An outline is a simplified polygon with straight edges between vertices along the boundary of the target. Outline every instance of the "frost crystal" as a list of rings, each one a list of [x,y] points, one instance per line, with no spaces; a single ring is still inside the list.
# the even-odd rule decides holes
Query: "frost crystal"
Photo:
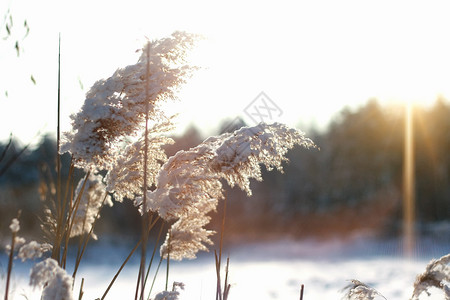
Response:
[[[15,236],[14,241],[14,245],[15,249],[19,249],[17,248],[21,246],[27,241],[22,237],[18,236]],[[11,245],[9,244],[8,243],[5,247],[6,253],[9,254],[11,250]]]
[[[32,268],[30,278],[30,285],[37,287],[44,287],[41,298],[43,300],[73,300],[72,289],[73,278],[69,275],[68,275],[64,269],[62,269],[54,259],[49,258],[39,263],[38,263]]]
[[[314,143],[301,132],[278,123],[268,125],[262,123],[253,127],[244,127],[232,133],[226,133],[220,136],[209,138],[196,147],[186,151],[179,151],[163,165],[156,179],[156,189],[152,191],[147,191],[146,203],[143,203],[143,197],[137,198],[136,202],[140,207],[141,211],[157,211],[162,218],[168,220],[177,219],[161,250],[161,255],[166,256],[168,252],[170,257],[179,260],[186,258],[194,258],[197,251],[207,249],[205,245],[211,243],[209,236],[213,233],[202,228],[210,221],[206,214],[215,209],[219,199],[223,198],[221,179],[225,179],[231,186],[237,185],[251,196],[250,181],[251,177],[262,181],[260,164],[265,165],[268,170],[275,168],[282,171],[282,162],[288,160],[285,156],[288,150],[297,144],[307,147],[313,147]]]
[[[289,149],[293,148],[296,144],[307,148],[315,146],[313,142],[304,136],[304,133],[279,123],[269,125],[262,123],[253,127],[244,127],[230,134],[225,134],[221,135],[222,143],[216,150],[216,156],[212,163],[212,167],[216,173],[225,179],[232,187],[236,184],[250,196],[251,194],[249,178],[253,178],[259,181],[262,181],[260,164],[263,164],[269,171],[275,168],[282,172],[282,161],[289,161],[285,156]]]
[[[380,298],[386,299],[386,298],[373,288],[360,281],[353,279],[351,284],[350,284],[343,289],[348,291],[346,293],[342,299],[355,300],[373,300],[377,299],[377,296],[382,297]]]
[[[12,233],[16,233],[20,230],[20,226],[19,222],[17,218],[13,218],[11,223],[9,227]]]
[[[132,144],[128,146],[118,158],[112,169],[108,173],[106,177],[107,187],[108,192],[114,193],[114,200],[121,202],[125,198],[133,200],[138,196],[142,196],[143,192],[144,180],[143,176],[144,170],[144,137]],[[170,122],[166,122],[160,125],[155,126],[148,131],[152,135],[148,139],[147,179],[147,185],[150,187],[156,183],[156,177],[160,169],[163,162],[167,160],[167,156],[161,146],[173,143],[173,139],[158,135],[160,132],[169,130],[171,126]]]
[[[185,64],[185,58],[189,49],[193,46],[194,42],[198,37],[194,35],[181,32],[174,32],[171,37],[153,41],[148,43],[137,63],[118,70],[108,79],[97,81],[88,92],[83,106],[80,112],[72,116],[72,131],[65,134],[65,142],[61,148],[61,153],[68,152],[72,154],[77,167],[92,169],[98,168],[109,170],[113,165],[119,150],[119,144],[127,137],[137,135],[142,128],[142,124],[145,120],[146,104],[149,103],[149,119],[155,121],[165,119],[164,114],[158,107],[163,101],[176,98],[176,91],[186,80],[196,68]],[[150,71],[149,78],[147,78],[147,48],[149,48],[150,56]],[[146,85],[148,81],[149,98],[146,99]]]
[[[198,146],[187,151],[179,151],[164,164],[158,174],[156,181],[157,188],[153,191],[147,191],[147,203],[142,203],[142,197],[136,199],[136,203],[141,206],[141,210],[145,207],[147,211],[157,211],[162,218],[166,220],[176,219],[197,207],[197,210],[207,213],[216,207],[217,199],[223,198],[222,191],[222,186],[218,178],[209,168],[209,164],[214,157],[216,145],[210,141],[206,141]]]
[[[418,299],[422,292],[426,292],[429,296],[428,288],[435,287],[443,290],[446,300],[450,300],[450,288],[448,285],[450,282],[450,254],[446,255],[437,260],[432,260],[427,266],[425,272],[419,275],[416,280],[414,284],[414,289],[412,297],[413,300]]]
[[[179,300],[179,294],[181,294],[177,291],[164,291],[159,293],[155,296],[154,300]]]
[[[51,244],[46,243],[42,244],[35,242],[37,241],[32,241],[27,244],[23,245],[20,249],[18,253],[18,257],[23,261],[30,259],[41,258],[43,254],[44,253],[51,250],[52,248]]]
[[[174,282],[173,285],[172,291],[164,291],[159,293],[155,296],[154,300],[178,300],[179,298],[180,292],[179,294],[178,288],[181,288],[179,289],[184,290],[184,283],[180,282]]]
[[[195,213],[187,214],[179,218],[177,222],[174,223],[169,231],[165,242],[161,247],[161,255],[166,258],[169,254],[171,259],[180,261],[185,258],[190,259],[196,258],[196,253],[199,251],[207,251],[208,249],[204,244],[213,244],[209,237],[215,232],[202,228],[209,223],[210,218],[200,213],[195,214]]]
[[[98,175],[90,174],[85,183],[85,179],[84,178],[80,180],[77,186],[73,203],[77,208],[77,200],[79,203],[75,215],[73,218],[73,225],[70,233],[70,237],[81,235],[90,232],[93,224],[103,204],[106,203],[111,206],[113,206],[111,200],[105,189],[105,185],[102,181],[102,176]],[[92,237],[96,240],[96,235],[92,233]]]

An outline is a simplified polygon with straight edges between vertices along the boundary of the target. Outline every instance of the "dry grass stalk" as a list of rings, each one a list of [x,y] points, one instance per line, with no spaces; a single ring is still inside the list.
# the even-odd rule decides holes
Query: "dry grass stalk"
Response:
[[[95,176],[104,184],[99,172],[107,171],[106,184],[102,192],[116,194],[120,202],[125,197],[131,198],[142,214],[142,236],[121,266],[103,295],[103,300],[123,268],[138,247],[142,245],[141,259],[135,297],[143,300],[149,268],[145,273],[146,259],[146,246],[149,233],[159,217],[167,221],[175,220],[160,251],[161,257],[167,259],[166,292],[168,288],[170,260],[193,259],[199,250],[208,250],[206,244],[212,244],[210,237],[214,232],[205,228],[210,220],[208,213],[215,210],[219,200],[223,198],[222,180],[233,186],[237,185],[251,196],[250,179],[262,180],[261,164],[269,170],[276,169],[282,172],[282,163],[287,161],[286,152],[295,146],[314,147],[314,143],[301,132],[278,123],[268,125],[262,123],[253,127],[245,127],[231,133],[209,138],[196,147],[186,151],[180,151],[168,160],[161,147],[171,140],[160,136],[171,126],[171,121],[160,108],[160,103],[175,97],[175,93],[196,68],[185,63],[186,53],[192,46],[197,36],[176,31],[171,37],[147,43],[138,62],[117,71],[109,79],[97,81],[86,95],[86,100],[81,111],[72,117],[73,132],[67,133],[63,142],[60,133],[61,85],[61,38],[59,38],[58,61],[57,137],[56,177],[50,181],[54,186],[47,189],[53,208],[46,211],[47,232],[52,235],[53,245],[51,259],[46,260],[35,269],[57,270],[57,276],[64,279],[64,293],[68,282],[72,285],[89,239],[94,236],[93,229],[101,208],[109,196],[104,197],[101,203],[92,199],[89,177]],[[215,253],[218,282],[217,297],[221,300],[228,299],[230,287],[228,282],[229,258],[225,270],[225,280],[222,292],[220,275],[221,267],[226,203],[225,201],[219,249],[219,254]],[[67,281],[66,265],[70,238],[81,234],[73,275]],[[135,179],[136,175],[126,176],[127,166],[134,165],[137,160],[141,165],[133,169],[142,180],[139,187],[133,186],[132,191],[124,191],[129,185],[115,182],[124,179]],[[61,156],[63,152],[72,153],[72,161],[64,195],[61,170]],[[86,170],[86,177],[74,194],[73,171],[76,166]],[[143,129],[145,135],[126,151],[123,151],[123,142],[141,135]],[[56,290],[44,288],[43,299]],[[159,214],[152,223],[148,216],[153,213]],[[90,201],[100,204],[90,211]],[[34,281],[45,284],[56,278]],[[174,285],[171,295],[175,295],[175,288],[182,285]],[[154,123],[150,130],[149,121]],[[83,294],[81,287],[79,298]]]
[[[300,300],[303,300],[304,288],[304,284],[301,284],[300,295]]]
[[[355,300],[375,300],[375,297],[379,296],[383,298],[384,299],[386,299],[383,295],[373,288],[358,280],[352,279],[350,284],[348,285],[343,289],[347,291],[346,293],[342,299]]]
[[[19,210],[17,218],[13,219],[11,224],[10,227],[9,227],[12,233],[11,244],[9,254],[6,282],[5,293],[5,300],[8,300],[9,294],[9,289],[12,270],[14,254],[14,250],[16,242],[16,235],[20,228],[18,219],[20,216],[20,212]]]
[[[419,299],[419,296],[424,292],[429,296],[430,294],[429,289],[433,287],[437,288],[443,291],[446,300],[450,300],[450,285],[449,287],[450,279],[450,253],[436,260],[432,260],[426,267],[425,272],[417,276],[416,280],[414,284],[414,290],[411,299],[414,300]]]

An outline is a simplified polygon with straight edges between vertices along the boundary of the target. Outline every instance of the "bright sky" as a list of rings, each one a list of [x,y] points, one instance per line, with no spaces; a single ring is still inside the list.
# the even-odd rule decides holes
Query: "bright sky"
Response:
[[[439,94],[450,99],[450,3],[446,1],[239,1],[109,1],[6,0],[0,4],[1,17],[10,8],[14,19],[13,36],[21,39],[24,33],[22,26],[25,18],[31,29],[29,36],[21,44],[24,52],[17,59],[12,40],[0,40],[0,140],[8,138],[10,132],[26,143],[39,131],[55,131],[56,121],[58,33],[62,35],[62,125],[64,130],[70,129],[68,115],[78,110],[84,100],[84,94],[96,80],[110,76],[116,69],[134,63],[137,57],[134,52],[143,45],[146,36],[152,39],[169,35],[177,29],[205,35],[207,40],[200,45],[194,56],[196,62],[208,67],[197,74],[183,90],[180,102],[175,103],[181,129],[191,122],[200,127],[203,133],[212,133],[223,118],[239,116],[252,123],[243,110],[263,91],[283,113],[273,119],[300,128],[314,124],[324,127],[328,120],[345,106],[361,105],[371,98],[377,98],[384,103],[394,101],[418,101],[432,104]],[[0,37],[6,36],[3,19]],[[37,85],[31,84],[30,73],[36,78]],[[3,96],[6,89],[9,97]]]

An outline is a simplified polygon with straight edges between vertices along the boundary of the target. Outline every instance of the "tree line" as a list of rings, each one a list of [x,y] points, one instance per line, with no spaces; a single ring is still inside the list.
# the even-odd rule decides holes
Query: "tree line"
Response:
[[[405,116],[403,108],[382,106],[375,99],[356,109],[345,109],[322,131],[307,129],[308,136],[313,139],[319,148],[310,150],[295,147],[288,155],[290,162],[284,166],[284,173],[263,171],[264,182],[252,182],[254,196],[250,198],[238,189],[226,188],[227,203],[227,232],[241,232],[246,227],[246,235],[258,235],[262,232],[284,233],[296,235],[327,235],[364,229],[374,230],[385,234],[397,233],[401,231],[403,163]],[[449,183],[450,163],[450,104],[444,99],[438,99],[431,108],[415,107],[413,120],[415,173],[416,217],[419,224],[450,220],[450,187]],[[14,142],[0,144],[0,170],[5,170],[0,177],[0,219],[7,220],[20,207],[24,207],[24,228],[35,229],[36,219],[42,209],[40,198],[44,188],[52,186],[55,175],[56,142],[51,136],[44,136],[37,147],[25,150]],[[104,208],[99,226],[101,230],[122,231],[139,226],[132,206],[125,202],[110,208]],[[169,156],[181,149],[187,149],[196,145],[203,139],[195,127],[189,127],[183,136],[174,137],[175,143],[165,148]],[[213,217],[213,227],[220,228],[222,207]],[[63,159],[63,170],[68,170],[71,158],[66,155]],[[73,178],[74,184],[84,175],[78,170]],[[222,128],[233,129],[224,122]],[[116,221],[119,217],[120,225]]]

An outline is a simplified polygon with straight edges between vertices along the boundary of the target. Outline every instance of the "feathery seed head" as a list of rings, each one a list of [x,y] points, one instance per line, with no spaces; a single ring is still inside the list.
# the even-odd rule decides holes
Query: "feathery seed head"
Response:
[[[119,144],[129,137],[135,137],[142,129],[142,124],[145,120],[146,108],[149,107],[149,120],[155,120],[164,119],[164,113],[158,108],[163,101],[176,98],[176,92],[196,68],[185,63],[184,59],[188,51],[193,45],[197,36],[181,32],[176,32],[170,37],[149,42],[145,47],[140,58],[137,63],[118,70],[110,77],[96,82],[86,95],[86,99],[80,112],[71,116],[72,122],[72,131],[65,134],[63,143],[61,147],[61,153],[68,152],[72,154],[77,167],[93,170],[97,168],[110,170],[113,166],[120,148]],[[150,74],[147,74],[147,63],[148,59],[150,64]],[[147,57],[147,47],[150,51],[150,58]],[[148,95],[146,89],[148,83]]]
[[[147,191],[147,204],[142,206],[143,197],[137,198],[137,203],[148,210],[158,212],[161,217],[167,220],[176,219],[161,249],[161,256],[167,256],[168,252],[173,259],[194,258],[197,251],[207,249],[205,245],[211,243],[209,236],[214,233],[203,228],[209,223],[209,217],[206,216],[209,212],[216,209],[218,200],[223,198],[221,179],[225,179],[231,186],[237,185],[251,196],[250,178],[261,180],[261,164],[265,165],[268,170],[275,168],[282,171],[282,162],[288,160],[285,156],[288,150],[298,144],[307,147],[315,147],[314,143],[301,132],[278,123],[268,125],[262,123],[253,127],[244,127],[232,133],[225,133],[219,136],[208,138],[198,146],[185,151],[179,151],[163,165],[156,179],[156,190]]]

